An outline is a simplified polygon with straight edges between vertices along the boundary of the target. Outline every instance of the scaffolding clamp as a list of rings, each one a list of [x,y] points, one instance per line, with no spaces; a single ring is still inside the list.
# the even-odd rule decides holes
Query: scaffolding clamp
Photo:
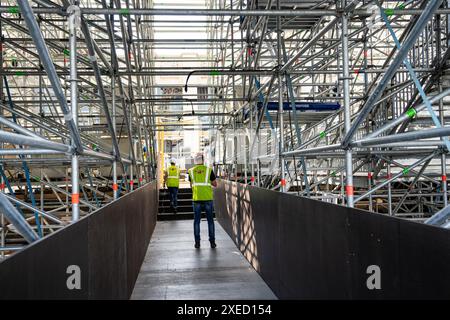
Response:
[[[70,15],[74,15],[74,23],[76,28],[80,28],[81,24],[81,10],[79,6],[75,5],[70,5],[67,9],[67,13]]]

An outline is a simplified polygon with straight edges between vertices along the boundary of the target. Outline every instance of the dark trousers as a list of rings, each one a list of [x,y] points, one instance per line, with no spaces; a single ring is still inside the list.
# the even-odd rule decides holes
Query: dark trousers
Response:
[[[213,201],[193,201],[194,215],[194,237],[196,242],[200,242],[200,223],[202,210],[205,211],[208,223],[209,241],[215,241],[215,229],[213,217]]]
[[[169,194],[170,198],[170,206],[176,208],[177,206],[177,200],[178,188],[176,187],[168,187]]]

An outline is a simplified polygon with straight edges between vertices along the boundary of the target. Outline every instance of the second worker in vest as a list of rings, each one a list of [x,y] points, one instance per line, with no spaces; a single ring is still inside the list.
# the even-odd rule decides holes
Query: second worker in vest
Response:
[[[170,197],[170,206],[173,212],[177,214],[177,197],[179,186],[180,170],[175,164],[175,160],[171,159],[169,168],[167,170],[164,177],[165,179],[165,183],[168,189]]]
[[[194,228],[195,248],[200,248],[200,223],[202,210],[205,211],[208,223],[209,240],[211,248],[216,248],[215,237],[215,229],[213,215],[213,193],[212,186],[217,187],[216,177],[212,169],[204,165],[204,159],[202,154],[197,154],[194,159],[196,166],[188,170],[189,178],[193,194],[194,222]]]

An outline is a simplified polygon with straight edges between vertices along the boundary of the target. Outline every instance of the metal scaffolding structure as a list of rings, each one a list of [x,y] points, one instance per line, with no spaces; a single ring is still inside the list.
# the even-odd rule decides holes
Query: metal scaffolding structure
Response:
[[[234,117],[212,117],[220,127],[210,135],[214,145],[212,156],[222,176],[246,183],[381,213],[422,221],[448,205],[446,175],[448,144],[448,112],[445,107],[448,103],[449,22],[446,13],[450,4],[446,1],[268,1],[211,1],[211,10],[240,11],[240,16],[231,17],[215,16],[211,35],[211,60],[216,60],[212,83],[221,89],[216,96],[238,98],[233,102],[214,102],[213,112],[230,112]],[[265,15],[244,14],[253,11],[265,11]],[[331,110],[326,105],[335,103],[337,109]],[[283,11],[291,14],[278,14]]]
[[[448,226],[447,154],[450,147],[449,111],[450,77],[448,62],[450,57],[450,1],[425,0],[391,1],[312,0],[304,1],[266,0],[209,0],[192,2],[140,0],[32,0],[0,0],[0,215],[0,255],[7,255],[69,224],[155,178],[164,164],[164,139],[187,141],[191,135],[178,136],[179,132],[197,132],[210,162],[222,178],[385,214]],[[205,37],[185,37],[183,33],[194,33],[201,29]],[[184,157],[189,153],[179,147],[175,153]],[[184,53],[204,52],[202,58]],[[163,36],[179,31],[177,38]],[[154,54],[159,50],[173,55]]]

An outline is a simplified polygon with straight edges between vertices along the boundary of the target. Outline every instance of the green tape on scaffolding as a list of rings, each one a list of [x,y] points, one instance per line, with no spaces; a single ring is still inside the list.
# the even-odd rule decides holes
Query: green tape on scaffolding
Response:
[[[405,4],[403,3],[404,4],[400,4],[395,8],[401,10],[405,9]]]
[[[324,131],[323,130],[320,134],[320,138],[325,138],[326,136],[326,132]]]
[[[124,9],[120,9],[120,14],[125,15],[129,15],[130,13],[129,14],[129,9],[127,8],[122,8]]]
[[[214,70],[212,71],[211,71],[210,75],[215,76],[220,75],[220,72],[218,70]]]
[[[336,172],[332,172],[331,175],[332,177],[336,177]]]
[[[417,111],[413,108],[411,108],[407,110],[406,113],[409,118],[413,118],[417,113]]]
[[[64,49],[63,52],[63,54],[69,56],[70,54],[70,50],[68,49]]]
[[[18,14],[20,11],[18,6],[16,6],[8,8],[8,12],[12,14]]]
[[[27,74],[23,71],[16,71],[15,74],[17,76],[24,76]]]
[[[392,16],[394,13],[394,9],[390,8],[386,9],[384,11],[387,16]]]
[[[403,169],[402,173],[405,175],[409,173],[410,169],[411,168],[406,168],[404,169]]]

